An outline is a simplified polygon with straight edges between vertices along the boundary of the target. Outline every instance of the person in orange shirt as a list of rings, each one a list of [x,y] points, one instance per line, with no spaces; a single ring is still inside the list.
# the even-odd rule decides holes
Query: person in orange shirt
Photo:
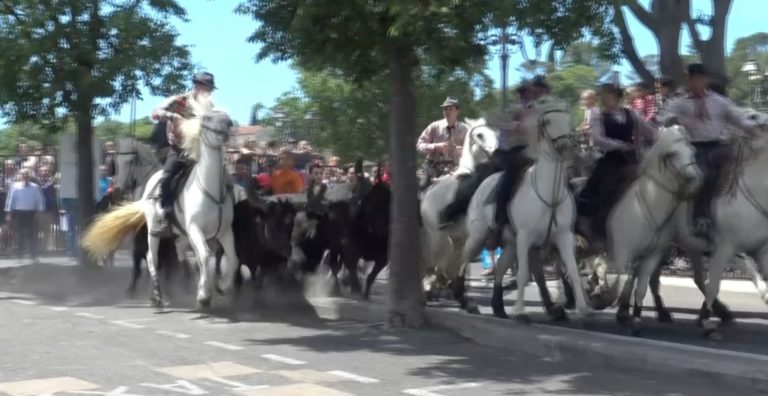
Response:
[[[272,194],[293,194],[300,193],[303,189],[304,185],[304,181],[301,175],[294,168],[294,159],[292,153],[285,151],[279,154],[279,160],[280,168],[274,171],[271,177],[272,189]]]

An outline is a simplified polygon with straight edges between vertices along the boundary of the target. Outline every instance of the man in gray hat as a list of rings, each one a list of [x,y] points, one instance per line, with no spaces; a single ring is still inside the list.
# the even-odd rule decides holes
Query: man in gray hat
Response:
[[[173,212],[173,198],[170,191],[172,178],[182,169],[182,163],[178,160],[182,151],[181,144],[183,139],[179,126],[182,119],[192,117],[187,111],[187,101],[195,101],[209,111],[213,109],[211,98],[212,91],[216,88],[213,74],[206,72],[196,74],[193,78],[193,89],[183,94],[173,96],[166,99],[152,112],[152,119],[166,123],[166,135],[170,146],[168,152],[163,169],[163,174],[160,186],[160,201],[164,216],[158,220],[156,227],[160,232],[167,231],[169,227],[169,220]]]
[[[424,170],[430,183],[433,179],[442,175],[438,167],[442,164],[452,164],[451,168],[455,168],[458,162],[463,142],[468,129],[467,125],[458,120],[460,106],[457,98],[448,96],[441,106],[444,118],[430,124],[420,135],[417,145],[417,150],[426,156]]]

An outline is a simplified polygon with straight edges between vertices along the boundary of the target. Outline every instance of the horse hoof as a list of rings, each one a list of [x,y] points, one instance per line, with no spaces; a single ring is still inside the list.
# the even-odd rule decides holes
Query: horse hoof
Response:
[[[659,323],[673,323],[673,319],[671,313],[665,310],[658,313],[657,319]]]
[[[721,333],[715,328],[707,328],[702,332],[702,336],[710,340],[718,341],[723,340],[723,337]]]
[[[473,303],[469,303],[466,308],[467,313],[475,315],[479,315],[480,313],[480,311],[477,305]]]
[[[197,300],[198,308],[202,310],[206,310],[210,309],[211,305],[211,298],[209,297],[207,298],[199,299]]]
[[[529,316],[526,314],[518,314],[514,316],[515,321],[526,325],[530,325],[531,324],[531,320]]]
[[[554,305],[548,310],[548,314],[553,321],[562,321],[567,320],[567,316],[566,311],[564,307],[560,305]]]
[[[568,300],[570,301],[565,302],[567,303],[563,306],[566,310],[572,310],[576,308],[576,306],[575,301]]]
[[[619,324],[623,326],[628,326],[631,322],[631,316],[630,316],[628,311],[618,311],[616,315],[616,319]]]
[[[498,308],[494,307],[493,310],[493,315],[498,318],[504,319],[508,319],[509,317],[503,307],[502,308]]]
[[[641,319],[638,317],[634,317],[631,321],[629,327],[630,333],[633,337],[637,337],[641,336],[642,332],[642,326]]]
[[[152,298],[151,300],[151,304],[153,308],[162,308],[165,306],[165,302],[160,298]]]

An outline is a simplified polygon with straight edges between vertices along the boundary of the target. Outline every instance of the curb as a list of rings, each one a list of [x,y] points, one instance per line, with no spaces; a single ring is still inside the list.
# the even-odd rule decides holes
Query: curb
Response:
[[[435,327],[450,330],[479,344],[552,359],[565,357],[582,358],[606,366],[634,370],[648,371],[699,378],[751,389],[763,393],[768,393],[768,356],[653,340],[536,324],[524,325],[508,320],[432,308],[426,308],[427,321]],[[379,323],[385,320],[387,311],[386,305],[376,301],[366,302],[336,298],[311,298],[310,302],[320,317],[337,320],[341,319],[372,323]]]

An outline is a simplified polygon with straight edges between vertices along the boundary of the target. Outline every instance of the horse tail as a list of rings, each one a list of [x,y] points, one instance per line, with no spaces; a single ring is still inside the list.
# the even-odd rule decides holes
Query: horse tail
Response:
[[[115,209],[105,214],[99,215],[91,225],[85,232],[81,240],[81,246],[93,257],[103,257],[117,249],[125,237],[138,231],[146,222],[144,215],[139,202],[133,202],[119,206]]]

